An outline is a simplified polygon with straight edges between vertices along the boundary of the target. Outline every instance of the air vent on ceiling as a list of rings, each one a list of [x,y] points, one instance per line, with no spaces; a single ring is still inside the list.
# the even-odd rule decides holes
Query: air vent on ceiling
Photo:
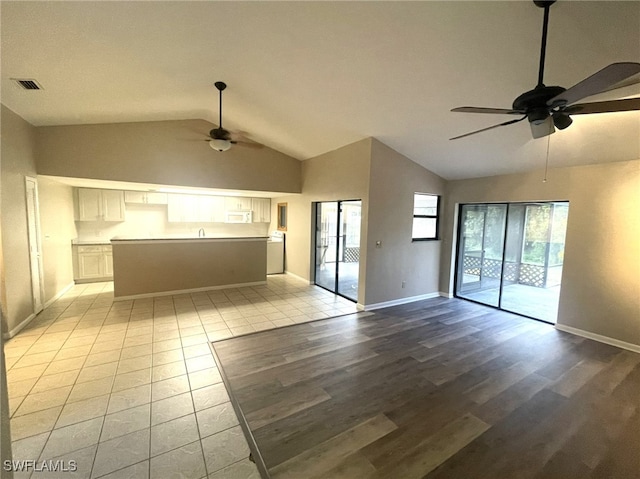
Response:
[[[10,79],[13,80],[19,86],[23,89],[28,90],[42,90],[42,88],[40,84],[34,79],[21,79],[14,78]]]

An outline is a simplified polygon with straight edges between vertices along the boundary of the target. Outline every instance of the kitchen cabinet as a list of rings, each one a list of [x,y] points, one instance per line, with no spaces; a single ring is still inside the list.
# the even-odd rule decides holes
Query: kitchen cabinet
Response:
[[[167,193],[153,192],[131,191],[125,191],[125,203],[132,204],[142,204],[165,205],[168,203],[168,197]]]
[[[198,197],[194,195],[170,194],[168,198],[168,222],[198,222],[199,216],[199,212]]]
[[[254,223],[269,223],[271,220],[271,200],[268,198],[252,198],[252,213],[253,218],[252,219]]]
[[[218,196],[200,196],[198,199],[199,222],[217,222],[221,223],[225,221],[224,214],[225,201],[224,197]]]
[[[252,198],[242,197],[225,197],[225,211],[252,211]]]
[[[168,200],[168,222],[197,222],[201,223],[224,222],[224,210],[225,204],[224,197],[216,196],[196,195],[170,194]]]
[[[113,278],[113,272],[112,249],[110,245],[73,245],[74,281],[81,283],[92,282],[109,280]]]
[[[83,188],[78,188],[77,193],[77,213],[76,220],[81,221],[100,221],[121,222],[125,220],[125,213],[124,192],[119,190],[106,190]]]

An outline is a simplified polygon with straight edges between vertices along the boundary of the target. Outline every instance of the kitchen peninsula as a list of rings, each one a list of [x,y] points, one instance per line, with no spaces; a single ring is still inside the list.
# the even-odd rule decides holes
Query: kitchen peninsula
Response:
[[[114,298],[118,300],[228,288],[233,287],[266,284],[266,253],[267,237],[236,237],[204,238],[182,237],[180,238],[134,239],[115,238],[111,240],[113,256]]]

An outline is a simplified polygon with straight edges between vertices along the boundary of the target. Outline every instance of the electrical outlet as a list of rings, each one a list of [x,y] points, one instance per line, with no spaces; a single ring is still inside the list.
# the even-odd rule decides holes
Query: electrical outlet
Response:
[[[406,281],[402,281],[401,287],[404,288],[405,288],[406,284]]]

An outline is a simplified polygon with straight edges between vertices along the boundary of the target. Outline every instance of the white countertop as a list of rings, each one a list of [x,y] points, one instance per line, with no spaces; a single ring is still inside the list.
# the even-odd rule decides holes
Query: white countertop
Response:
[[[130,243],[143,244],[164,243],[162,242],[171,243],[200,242],[222,242],[245,241],[267,241],[269,237],[263,236],[234,237],[220,236],[215,237],[211,236],[207,237],[187,236],[176,236],[152,238],[148,237],[122,237],[116,236],[111,239],[111,243]]]

